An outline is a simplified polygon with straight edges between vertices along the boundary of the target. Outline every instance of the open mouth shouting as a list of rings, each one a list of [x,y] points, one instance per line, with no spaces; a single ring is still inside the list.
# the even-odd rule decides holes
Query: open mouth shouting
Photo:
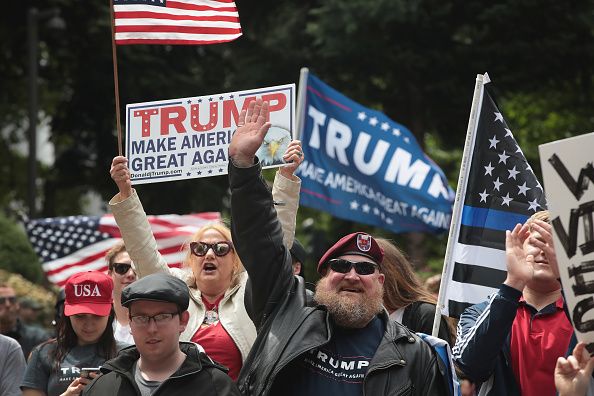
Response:
[[[211,262],[205,262],[202,267],[202,270],[207,274],[212,274],[217,270],[217,266],[215,263]]]

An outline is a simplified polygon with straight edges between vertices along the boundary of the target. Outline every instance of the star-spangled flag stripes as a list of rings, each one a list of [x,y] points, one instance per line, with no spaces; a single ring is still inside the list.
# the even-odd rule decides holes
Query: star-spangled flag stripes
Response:
[[[92,270],[107,271],[107,264],[104,257],[107,251],[117,243],[122,236],[112,215],[102,216],[76,216],[38,219],[31,220],[26,223],[26,228],[29,239],[41,261],[43,269],[49,281],[61,287],[70,276],[78,272]],[[180,267],[185,256],[183,249],[184,245],[196,230],[207,223],[220,221],[220,214],[216,212],[207,212],[198,214],[148,216],[159,251],[170,267]]]
[[[113,0],[115,31],[115,41],[117,45],[130,44],[175,44],[200,45],[221,43],[234,40],[242,35],[238,12],[234,1],[228,0]]]
[[[449,270],[444,275],[442,282],[442,313],[451,317],[458,318],[466,307],[485,300],[497,290],[506,277],[505,242],[505,230],[512,230],[517,223],[523,223],[535,212],[546,209],[546,203],[542,187],[532,170],[500,111],[484,83],[482,87],[478,123],[475,127],[475,137],[472,143],[471,158],[465,179],[467,183],[458,187],[464,196],[462,204],[454,206],[454,214],[458,210],[459,222],[453,225],[456,229],[454,234],[450,236],[449,244],[453,244],[451,258],[444,267]],[[487,74],[483,77],[489,81]]]

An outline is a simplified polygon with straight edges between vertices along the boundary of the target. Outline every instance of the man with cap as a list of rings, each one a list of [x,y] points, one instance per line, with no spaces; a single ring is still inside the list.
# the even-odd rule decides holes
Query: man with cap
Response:
[[[187,342],[179,342],[179,336],[184,330],[188,322],[189,289],[182,280],[168,274],[157,273],[145,277],[124,288],[122,292],[121,303],[129,309],[130,326],[135,345],[122,350],[117,357],[105,363],[101,369],[102,375],[97,378],[84,390],[83,395],[167,395],[190,394],[198,396],[225,395],[239,395],[236,386],[226,374],[226,369],[211,360],[198,344]]]
[[[302,278],[293,275],[291,256],[282,239],[283,235],[274,209],[271,195],[262,177],[255,153],[269,127],[267,103],[257,99],[240,115],[237,129],[229,147],[229,170],[233,241],[250,278],[246,295],[246,307],[258,331],[258,336],[240,374],[238,385],[243,395],[315,395],[319,394],[368,395],[406,394],[411,395],[446,395],[447,391],[434,352],[405,327],[389,321],[382,302],[384,276],[381,269],[383,251],[372,236],[359,232],[345,236],[326,252],[319,262],[318,271],[322,277],[316,287],[314,301],[308,302]]]

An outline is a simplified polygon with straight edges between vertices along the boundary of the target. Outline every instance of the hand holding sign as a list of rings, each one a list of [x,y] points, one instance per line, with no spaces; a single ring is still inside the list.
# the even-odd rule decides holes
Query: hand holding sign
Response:
[[[267,102],[264,102],[259,98],[249,104],[247,111],[243,110],[241,111],[238,122],[238,127],[231,140],[229,147],[229,156],[237,167],[249,167],[253,165],[255,154],[261,145],[266,134],[271,125],[267,120],[269,111]]]
[[[518,290],[522,291],[527,282],[531,280],[534,272],[534,269],[532,264],[533,260],[529,260],[524,251],[523,245],[528,236],[528,225],[517,224],[512,231],[506,231],[506,255],[507,277],[504,283],[505,284]]]
[[[285,177],[294,180],[298,178],[293,174],[299,166],[303,161],[304,157],[300,140],[293,140],[289,145],[283,156],[283,160],[288,164],[280,168],[279,172]]]
[[[122,199],[126,199],[132,195],[132,189],[131,184],[130,173],[128,167],[128,161],[125,157],[121,156],[117,156],[113,158],[111,167],[110,172],[111,177],[114,181],[118,187]]]

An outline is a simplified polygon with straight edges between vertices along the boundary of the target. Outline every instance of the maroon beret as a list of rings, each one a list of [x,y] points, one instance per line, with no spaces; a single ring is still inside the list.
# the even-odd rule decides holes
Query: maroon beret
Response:
[[[371,235],[361,232],[356,232],[345,236],[337,242],[323,255],[318,264],[317,271],[321,274],[323,269],[326,267],[328,261],[339,256],[351,254],[354,255],[358,255],[370,258],[377,264],[381,264],[384,256],[384,252],[375,239]]]

